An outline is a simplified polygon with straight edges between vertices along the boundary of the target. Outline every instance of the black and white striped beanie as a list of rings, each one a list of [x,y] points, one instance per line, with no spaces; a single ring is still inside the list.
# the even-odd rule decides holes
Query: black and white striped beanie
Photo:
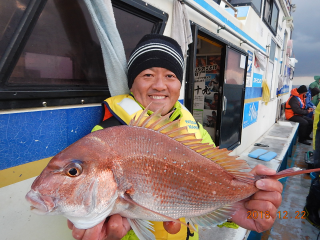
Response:
[[[148,34],[143,37],[132,52],[128,62],[128,83],[129,89],[131,89],[133,82],[137,75],[148,68],[157,67],[165,68],[173,72],[182,83],[183,74],[184,62],[182,51],[180,45],[173,39],[169,37],[158,34]]]

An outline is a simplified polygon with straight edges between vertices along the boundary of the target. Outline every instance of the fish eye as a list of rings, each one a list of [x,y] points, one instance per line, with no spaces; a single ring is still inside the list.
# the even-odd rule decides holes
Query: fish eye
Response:
[[[76,163],[72,163],[68,165],[65,168],[65,174],[70,177],[75,177],[79,176],[82,172],[82,168],[80,164]]]

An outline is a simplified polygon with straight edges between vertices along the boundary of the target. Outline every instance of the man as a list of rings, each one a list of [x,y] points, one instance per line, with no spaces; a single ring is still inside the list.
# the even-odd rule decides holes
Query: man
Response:
[[[305,109],[311,108],[315,110],[316,108],[316,107],[312,101],[312,98],[320,93],[320,90],[316,87],[312,88],[309,88],[309,89],[306,95],[305,102]],[[313,111],[311,112],[307,115],[307,117],[312,118],[313,118],[314,111],[313,113]]]
[[[196,134],[196,138],[202,138],[203,142],[213,144],[213,142],[209,135],[203,128],[201,124],[198,125],[188,110],[181,105],[178,101],[183,75],[183,57],[181,49],[177,42],[170,38],[162,35],[152,34],[143,37],[133,51],[128,62],[128,83],[131,94],[120,95],[106,99],[104,103],[105,111],[104,121],[92,130],[97,130],[112,126],[123,124],[128,124],[130,120],[152,102],[150,109],[152,112],[163,108],[162,115],[164,115],[173,110],[170,120],[181,119],[180,126],[188,126],[188,131]],[[264,179],[256,182],[256,187],[261,189],[248,200],[239,201],[236,205],[237,210],[232,219],[233,222],[245,228],[260,232],[270,229],[276,217],[277,209],[281,203],[282,184],[276,180]],[[108,239],[109,240],[120,239],[126,235],[130,228],[128,221],[119,215],[113,215],[107,220],[90,229],[84,230],[76,229],[70,221],[67,226],[72,230],[74,238],[86,240]],[[157,239],[197,239],[197,235],[179,224],[169,223],[165,231],[162,222],[155,222],[155,234]],[[248,219],[248,211],[256,210],[264,212],[269,211],[272,218],[267,218]],[[262,175],[270,175],[275,173],[275,171],[260,165],[251,170],[253,174]],[[133,237],[129,238],[127,234],[126,239],[137,239]],[[129,234],[133,234],[130,230]]]
[[[311,140],[310,135],[312,131],[313,124],[313,120],[312,119],[305,116],[306,115],[313,111],[313,108],[311,108],[305,109],[305,94],[307,93],[307,89],[305,85],[302,85],[298,88],[292,89],[290,98],[287,100],[285,108],[285,116],[287,120],[299,123],[299,127],[298,131],[299,135],[299,139],[298,141],[303,144],[310,145],[312,144],[307,141],[307,140]]]
[[[320,76],[314,76],[314,79],[315,81],[309,85],[309,89],[312,89],[316,87],[319,89],[320,89]],[[312,98],[312,103],[316,106],[318,105],[320,98],[320,94],[318,93],[317,95]]]

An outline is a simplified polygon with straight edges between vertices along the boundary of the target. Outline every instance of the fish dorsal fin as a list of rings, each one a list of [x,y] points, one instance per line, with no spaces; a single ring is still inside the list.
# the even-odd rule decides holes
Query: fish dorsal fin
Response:
[[[253,175],[249,173],[240,171],[246,169],[251,169],[245,160],[237,160],[236,157],[227,155],[232,151],[225,149],[220,149],[211,145],[207,143],[202,143],[202,139],[197,139],[195,133],[189,133],[187,126],[183,127],[180,127],[180,119],[174,121],[170,121],[171,112],[161,117],[161,113],[163,109],[159,109],[149,116],[147,113],[149,108],[152,103],[150,103],[144,110],[136,120],[136,116],[130,122],[129,126],[138,127],[149,129],[162,133],[191,149],[201,155],[215,162],[231,174],[236,178],[243,181],[252,183],[255,180]]]

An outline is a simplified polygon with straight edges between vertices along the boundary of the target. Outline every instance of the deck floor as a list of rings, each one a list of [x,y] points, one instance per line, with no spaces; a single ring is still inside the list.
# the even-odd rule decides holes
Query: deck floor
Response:
[[[305,174],[287,178],[287,180],[284,184],[283,200],[279,209],[281,218],[278,216],[271,230],[264,233],[261,239],[266,240],[316,240],[320,230],[311,225],[307,220],[301,218],[303,209],[304,208],[311,183],[311,179],[309,174]],[[288,167],[295,167],[306,168],[307,166],[304,159],[305,152],[312,151],[312,146],[308,146],[303,144],[297,143],[294,147],[292,157],[288,159]],[[287,219],[283,219],[283,218],[287,211]],[[296,219],[296,214],[300,219]]]

